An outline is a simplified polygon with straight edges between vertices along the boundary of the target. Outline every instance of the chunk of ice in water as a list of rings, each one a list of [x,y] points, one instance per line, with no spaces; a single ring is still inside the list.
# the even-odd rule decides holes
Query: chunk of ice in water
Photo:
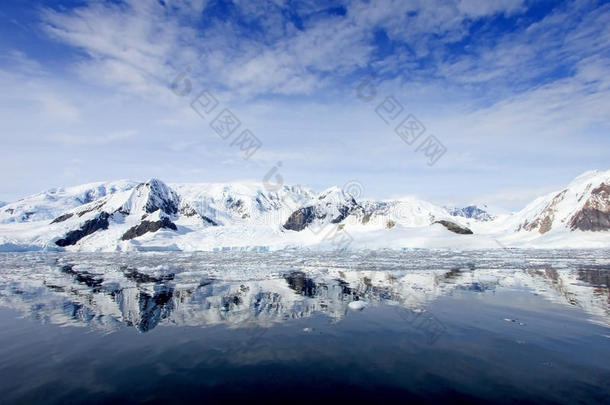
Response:
[[[353,310],[358,310],[360,311],[364,309],[367,305],[367,303],[363,301],[353,301],[348,304],[348,307]]]

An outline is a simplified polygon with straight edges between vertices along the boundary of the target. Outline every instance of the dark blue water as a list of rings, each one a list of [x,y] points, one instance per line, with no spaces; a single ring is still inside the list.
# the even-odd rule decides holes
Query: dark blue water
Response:
[[[527,254],[525,266],[511,266],[514,257],[461,253],[439,259],[437,253],[404,253],[326,257],[309,253],[296,256],[266,254],[248,255],[4,255],[0,279],[0,403],[211,403],[260,400],[270,403],[420,402],[483,403],[607,403],[610,396],[610,272],[605,253]],[[363,310],[349,309],[354,300],[367,303]]]

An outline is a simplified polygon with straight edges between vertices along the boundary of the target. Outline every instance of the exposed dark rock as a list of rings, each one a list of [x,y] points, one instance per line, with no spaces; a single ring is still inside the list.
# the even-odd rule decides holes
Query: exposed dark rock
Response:
[[[591,191],[591,195],[584,205],[583,208],[574,214],[570,221],[570,226],[571,230],[591,231],[603,231],[610,230],[610,185],[603,183],[598,187]]]
[[[541,219],[540,223],[539,231],[542,235],[543,234],[551,230],[553,222],[553,215],[548,215],[544,217]]]
[[[65,288],[64,287],[51,284],[46,284],[45,282],[45,286],[50,290],[54,292],[65,292]]]
[[[93,205],[84,210],[77,213],[78,216],[81,217],[86,214],[93,211],[98,210],[105,204],[105,201],[101,202],[99,202],[95,204],[91,204]]]
[[[218,226],[218,223],[213,220],[207,216],[201,215],[201,217],[203,220],[205,222],[213,226]]]
[[[124,267],[121,269],[125,277],[138,283],[159,283],[167,281],[170,281],[174,279],[174,274],[170,273],[156,277],[147,274],[139,271],[137,269],[128,267]]]
[[[158,221],[143,221],[138,225],[131,228],[122,236],[122,240],[130,240],[143,235],[149,232],[155,232],[162,228],[171,229],[175,231],[177,230],[177,227],[169,218],[165,217]]]
[[[610,268],[606,265],[591,265],[587,266],[583,266],[578,269],[578,279],[585,282],[598,289],[603,289],[610,292]],[[610,295],[609,297],[609,304],[610,302]]]
[[[300,231],[304,229],[316,219],[314,206],[310,206],[301,208],[291,214],[291,215],[286,222],[283,227],[288,230]]]
[[[255,200],[256,201],[258,210],[263,211],[267,211],[270,209],[264,205],[261,199],[260,195],[258,195]],[[268,200],[267,197],[266,200]]]
[[[449,280],[458,279],[462,274],[460,268],[453,268],[438,278],[442,278],[444,280]]]
[[[187,204],[180,208],[180,214],[189,217],[198,216],[202,218],[203,222],[213,226],[217,226],[219,225],[215,221],[208,217],[204,215],[200,215],[193,207]]]
[[[174,292],[172,287],[166,286],[161,286],[155,289],[156,290],[153,296],[143,292],[140,293],[139,298],[140,315],[141,317],[140,322],[135,326],[139,331],[143,333],[147,332],[155,328],[161,320],[168,317],[173,310],[172,299]]]
[[[197,215],[197,211],[192,207],[190,205],[186,205],[181,208],[180,209],[180,214],[185,216],[190,217]]]
[[[119,207],[115,212],[115,213],[119,213],[126,216],[130,214],[130,210],[124,207]]]
[[[73,276],[76,281],[80,283],[84,284],[91,288],[96,292],[99,292],[102,284],[103,280],[100,276],[84,271],[79,271],[74,269],[73,265],[66,265],[61,267],[60,271],[66,274]]]
[[[352,209],[352,207],[346,206],[342,206],[338,208],[339,212],[339,215],[335,218],[330,221],[334,224],[339,223],[345,219],[350,213]]]
[[[610,216],[609,212],[591,208],[583,208],[572,217],[570,224],[571,230],[592,231],[603,231],[610,230]]]
[[[296,271],[288,274],[283,277],[287,282],[289,287],[297,293],[309,297],[315,297],[317,289],[316,284],[312,279],[307,277],[304,272]]]
[[[109,214],[105,212],[102,212],[93,219],[86,221],[79,229],[71,231],[66,234],[63,239],[60,239],[55,242],[57,246],[63,247],[76,244],[80,240],[85,237],[101,229],[108,229],[109,224],[108,220]]]
[[[317,219],[323,220],[327,223],[338,224],[345,220],[349,216],[353,214],[364,215],[364,209],[356,201],[352,196],[347,196],[337,188],[332,188],[323,193],[318,196],[318,200],[311,205],[299,209],[293,212],[285,223],[283,227],[289,230],[301,231]]]
[[[72,213],[67,213],[69,214],[65,214],[61,215],[53,220],[51,223],[51,224],[58,223],[62,222],[72,217],[73,217],[74,214]]]
[[[522,228],[528,231],[538,229],[540,234],[543,234],[551,230],[553,224],[555,213],[556,206],[562,201],[564,197],[568,190],[564,190],[556,195],[553,199],[532,222],[526,222],[518,227],[517,232]]]
[[[14,210],[15,209],[9,208],[5,210],[5,212],[11,214],[11,215],[14,214]]]
[[[225,311],[229,311],[231,310],[242,303],[243,303],[243,299],[238,295],[230,295],[228,296],[223,296],[222,299],[222,306]]]
[[[204,287],[210,285],[216,281],[213,279],[204,279],[202,280],[201,280],[198,286],[198,288]]]
[[[461,285],[457,287],[457,289],[462,290],[476,292],[484,292],[488,290],[492,290],[496,287],[492,285],[486,285],[485,283],[479,282],[474,282],[465,285]]]
[[[135,192],[139,195],[148,192],[148,198],[146,202],[145,209],[146,213],[152,213],[160,209],[167,214],[172,215],[178,213],[178,196],[160,180],[152,179],[149,182],[140,184],[136,187]]]
[[[286,222],[283,227],[288,230],[300,231],[304,229],[316,219],[321,219],[325,218],[327,214],[320,214],[320,212],[324,212],[324,209],[317,208],[314,206],[307,206],[299,209],[293,212]],[[351,214],[358,211],[361,213],[363,212],[362,208],[353,201],[353,205],[342,205],[337,208],[339,215],[329,221],[333,224],[337,224],[341,222]]]
[[[455,233],[458,234],[473,234],[473,232],[468,228],[459,225],[453,222],[445,220],[438,220],[440,221],[436,221],[433,223],[438,223],[442,225],[450,231]]]
[[[24,212],[24,213],[21,218],[22,222],[23,220],[24,222],[29,220],[31,216],[35,214],[35,212],[27,211],[29,212]]]
[[[247,207],[243,199],[238,199],[236,200],[229,196],[225,202],[226,208],[230,211],[241,216],[242,220],[243,219],[251,217],[247,211]]]
[[[226,202],[227,206],[227,208],[234,210],[238,210],[244,206],[244,202],[240,199],[235,200],[234,201],[232,197],[229,197]]]

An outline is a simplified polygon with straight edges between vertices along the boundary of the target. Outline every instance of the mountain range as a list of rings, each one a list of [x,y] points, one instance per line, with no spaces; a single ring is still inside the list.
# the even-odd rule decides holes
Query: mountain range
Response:
[[[392,201],[360,201],[337,186],[319,192],[300,186],[285,186],[271,190],[259,183],[215,183],[167,184],[157,179],[141,182],[123,180],[52,189],[2,206],[0,210],[0,251],[58,250],[79,251],[203,251],[226,250],[330,249],[489,248],[528,247],[560,248],[582,247],[601,248],[610,246],[610,172],[589,171],[579,176],[563,189],[538,198],[518,212],[495,217],[480,207],[446,208],[415,198],[404,198]]]
[[[451,215],[458,216],[466,218],[471,218],[476,219],[482,221],[492,221],[495,217],[491,215],[487,211],[487,207],[485,206],[481,208],[475,205],[470,205],[462,208],[448,208],[448,210]]]

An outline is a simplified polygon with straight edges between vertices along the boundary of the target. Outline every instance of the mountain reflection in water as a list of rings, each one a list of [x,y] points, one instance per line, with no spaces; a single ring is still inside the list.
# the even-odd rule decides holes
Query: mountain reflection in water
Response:
[[[7,254],[0,256],[0,304],[47,323],[90,327],[108,332],[124,327],[134,327],[141,332],[147,332],[159,326],[201,326],[223,325],[233,328],[258,326],[264,328],[290,320],[322,314],[334,321],[341,321],[349,310],[348,303],[363,300],[370,306],[391,305],[412,315],[424,312],[429,304],[442,297],[462,291],[484,292],[502,288],[526,289],[553,302],[578,307],[587,313],[591,321],[606,326],[610,325],[610,255],[605,251],[522,251],[450,252],[411,252],[364,252],[356,254],[285,253],[135,254]],[[443,325],[427,325],[439,331]]]

